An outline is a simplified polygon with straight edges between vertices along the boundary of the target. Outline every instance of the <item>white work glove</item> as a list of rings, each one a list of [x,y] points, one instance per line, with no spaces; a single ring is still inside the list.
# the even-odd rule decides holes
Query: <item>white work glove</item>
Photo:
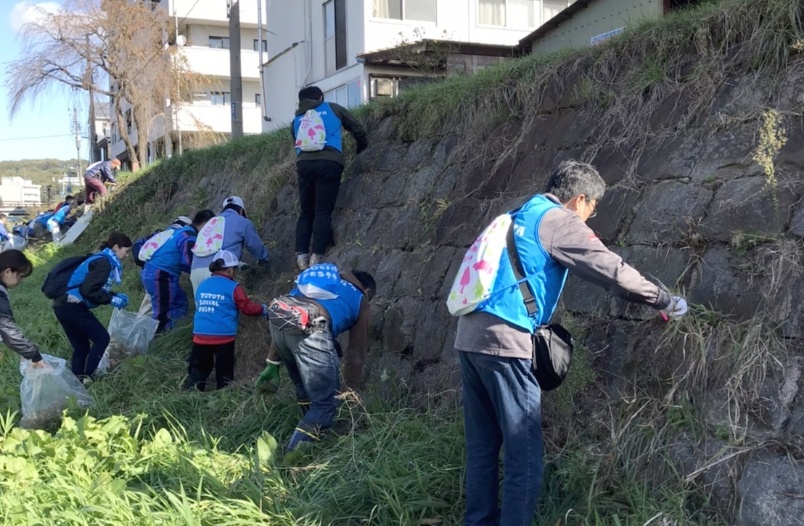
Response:
[[[683,297],[677,296],[672,296],[670,304],[664,309],[661,311],[666,314],[670,319],[674,320],[678,320],[686,314],[688,310],[688,306],[686,301]]]

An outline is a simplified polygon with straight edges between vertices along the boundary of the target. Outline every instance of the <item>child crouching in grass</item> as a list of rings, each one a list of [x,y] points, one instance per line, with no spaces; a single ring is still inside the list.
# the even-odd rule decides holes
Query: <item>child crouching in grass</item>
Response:
[[[265,316],[267,311],[266,305],[253,302],[248,298],[243,288],[234,278],[235,272],[239,264],[237,257],[229,251],[221,250],[216,253],[209,267],[212,275],[199,285],[195,296],[196,308],[193,331],[193,345],[188,368],[188,388],[196,388],[201,391],[205,391],[206,381],[214,366],[216,372],[217,388],[225,387],[233,380],[235,360],[235,338],[238,327],[239,312],[249,316]]]

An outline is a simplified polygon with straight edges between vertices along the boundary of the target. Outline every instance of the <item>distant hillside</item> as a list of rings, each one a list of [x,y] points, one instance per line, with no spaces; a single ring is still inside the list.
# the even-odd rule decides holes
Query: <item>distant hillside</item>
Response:
[[[53,177],[57,180],[65,173],[73,170],[70,168],[76,165],[75,160],[41,159],[34,160],[8,161],[0,161],[0,176],[6,177],[11,176],[19,176],[30,180],[36,184],[40,184],[46,186],[53,183]],[[86,166],[86,161],[83,161],[81,165]]]

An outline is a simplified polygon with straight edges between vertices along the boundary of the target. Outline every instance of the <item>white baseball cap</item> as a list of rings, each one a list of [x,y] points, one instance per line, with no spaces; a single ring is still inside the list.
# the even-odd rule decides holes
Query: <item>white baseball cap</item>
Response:
[[[192,219],[186,216],[179,216],[175,218],[174,219],[172,223],[175,225],[188,226],[192,224]]]
[[[238,196],[230,196],[225,198],[222,204],[222,208],[225,209],[229,205],[235,205],[241,208],[245,214],[245,207],[244,202],[242,198]]]
[[[232,252],[225,250],[220,250],[213,256],[213,263],[221,259],[223,260],[223,268],[237,267],[240,263],[238,259]]]

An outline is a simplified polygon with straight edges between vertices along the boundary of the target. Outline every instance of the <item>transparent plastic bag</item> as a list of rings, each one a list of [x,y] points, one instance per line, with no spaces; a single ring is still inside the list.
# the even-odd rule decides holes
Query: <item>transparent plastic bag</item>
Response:
[[[120,358],[146,353],[149,345],[155,334],[158,327],[158,321],[146,316],[141,316],[136,313],[125,311],[121,309],[114,309],[108,329],[110,336],[110,357],[116,364]]]
[[[33,367],[31,360],[22,360],[20,364],[20,371],[23,377],[20,387],[20,393],[23,417],[20,423],[21,427],[31,429],[44,429],[52,426],[60,422],[62,411],[67,405],[69,399],[74,398],[80,407],[90,407],[94,401],[81,382],[67,367],[64,359],[43,354],[44,367]]]

